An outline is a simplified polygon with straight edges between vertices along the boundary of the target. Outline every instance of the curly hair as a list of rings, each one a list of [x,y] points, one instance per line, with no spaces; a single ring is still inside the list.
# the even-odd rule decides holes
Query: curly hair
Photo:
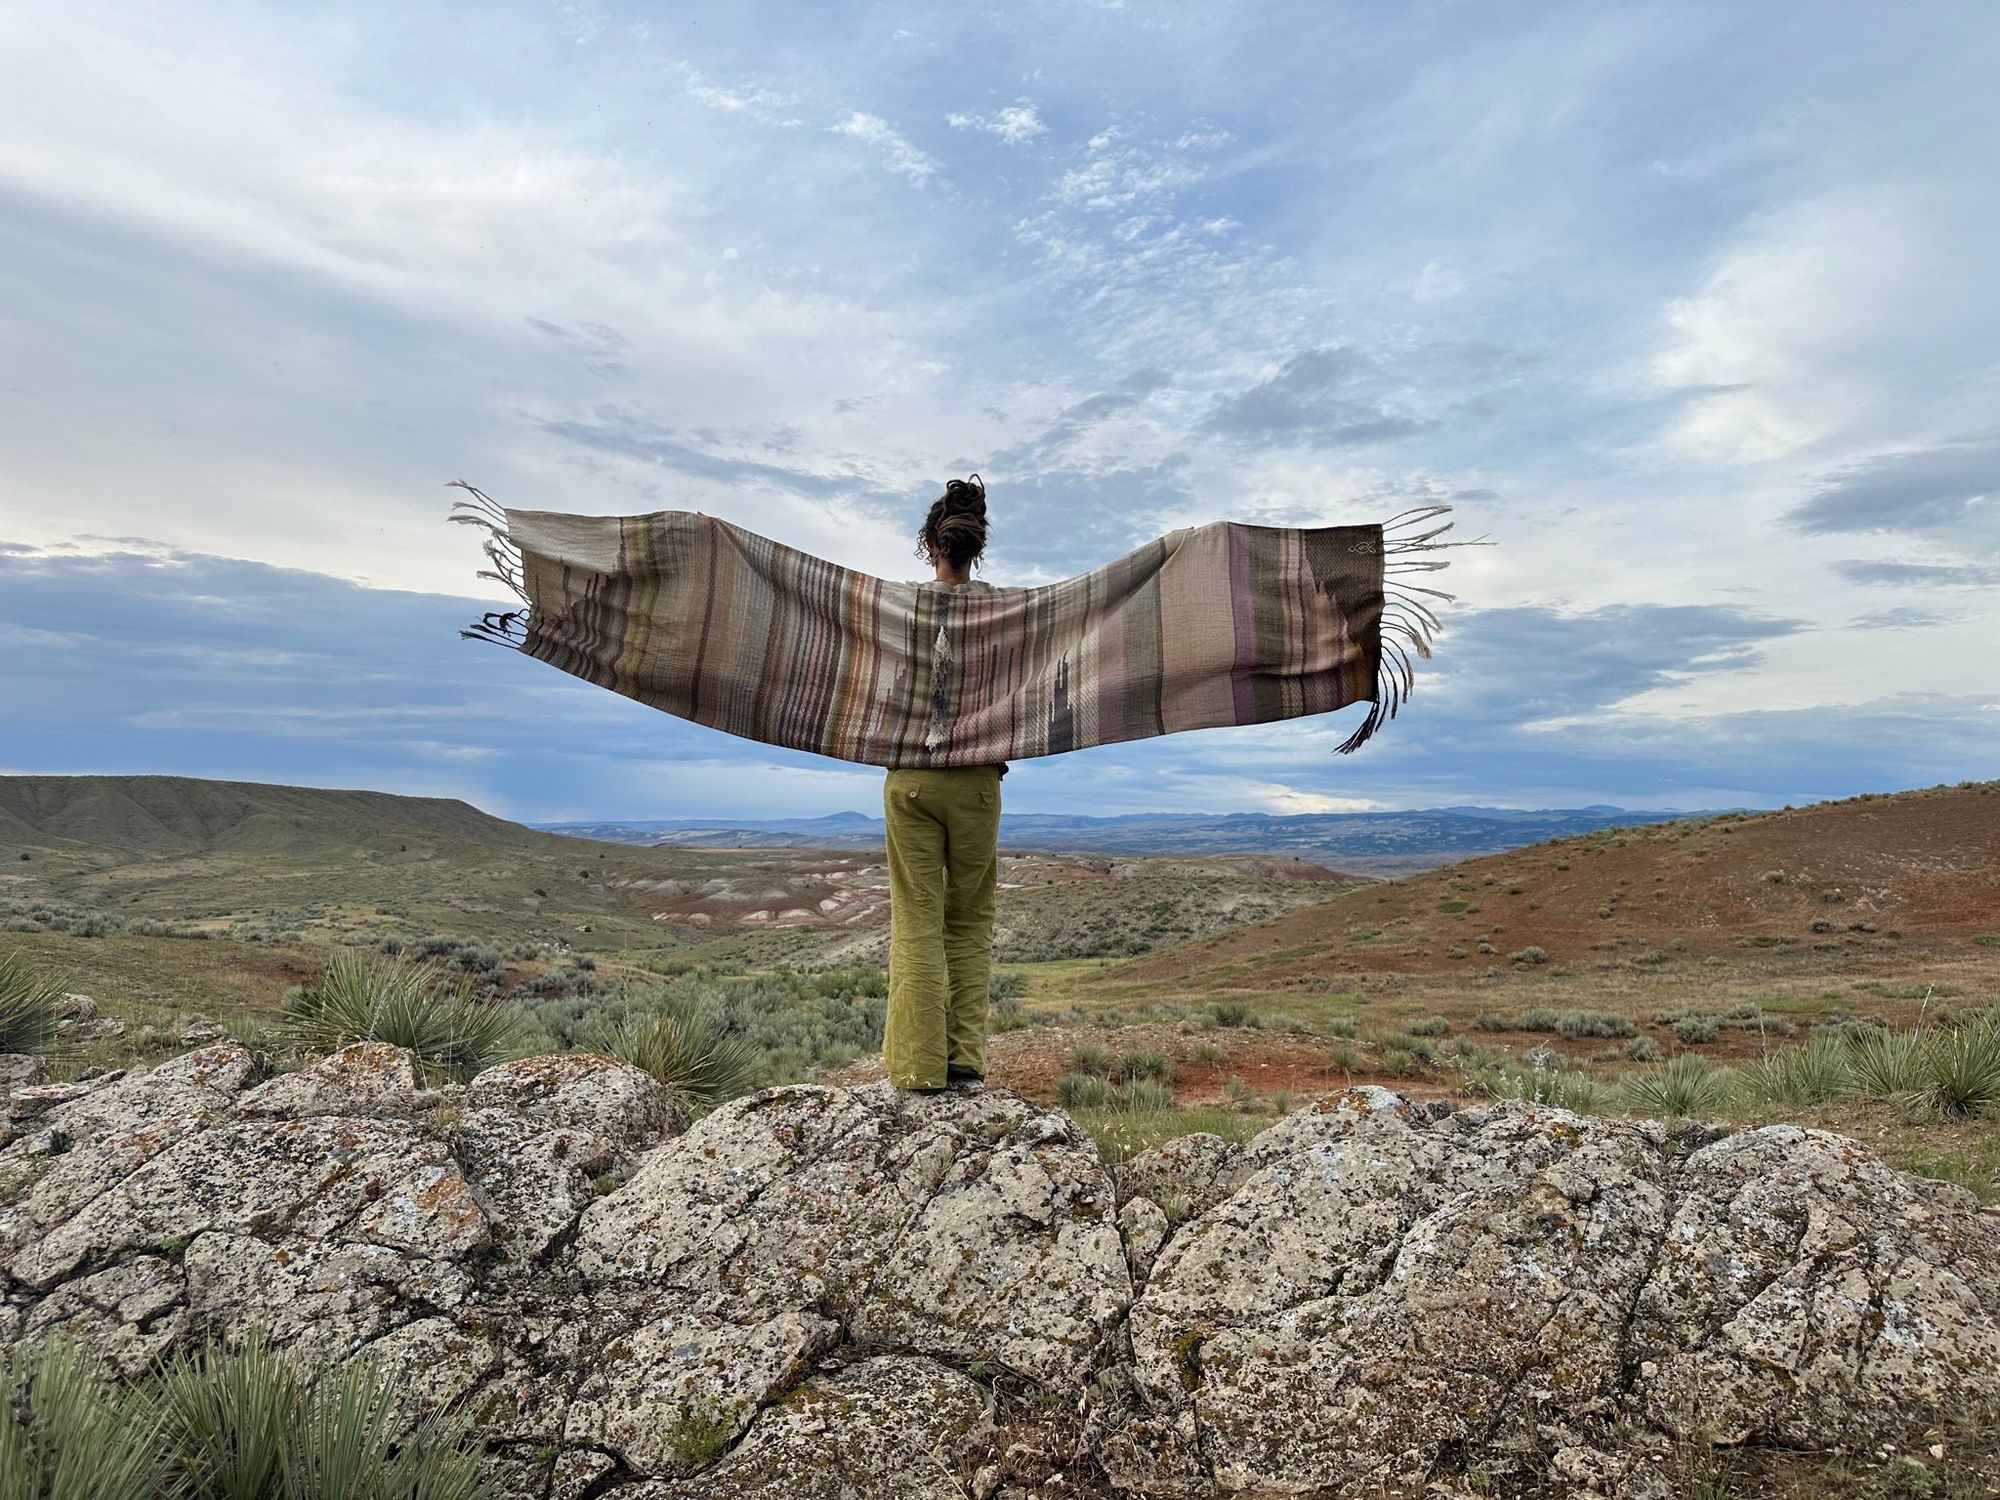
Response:
[[[954,569],[965,569],[977,561],[985,549],[988,530],[985,487],[979,475],[973,474],[966,480],[949,480],[942,495],[933,502],[918,535],[916,554],[927,562],[947,561]]]

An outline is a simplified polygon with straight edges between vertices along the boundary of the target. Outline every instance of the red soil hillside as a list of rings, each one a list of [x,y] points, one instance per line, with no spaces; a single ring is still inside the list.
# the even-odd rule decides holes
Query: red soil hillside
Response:
[[[1263,988],[1366,973],[1456,973],[1509,964],[1509,955],[1538,946],[1551,962],[1744,952],[1764,948],[1870,948],[1905,937],[1953,944],[2000,943],[2000,781],[1859,798],[1772,813],[1719,816],[1547,842],[1368,887],[1246,927],[1135,959],[1117,970],[1117,979]]]

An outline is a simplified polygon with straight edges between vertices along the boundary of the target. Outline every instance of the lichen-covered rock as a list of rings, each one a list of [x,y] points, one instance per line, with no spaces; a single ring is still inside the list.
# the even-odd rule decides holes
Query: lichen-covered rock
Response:
[[[1849,1138],[1794,1127],[1772,1127],[1721,1140],[1690,1157],[1680,1172],[1676,1209],[1631,1322],[1631,1351],[1640,1364],[1636,1398],[1646,1417],[1678,1435],[1732,1443],[1754,1438],[1801,1446],[1849,1443],[1858,1427],[1873,1432],[1920,1423],[1927,1414],[1993,1402],[2000,1391],[2000,1225],[1979,1214],[1969,1192],[1902,1176]]]
[[[642,1149],[687,1128],[685,1103],[642,1069],[606,1056],[583,1052],[516,1060],[485,1069],[466,1086],[462,1101],[468,1110],[496,1109],[550,1128],[588,1131],[620,1154]]]
[[[742,1326],[705,1315],[673,1315],[641,1325],[604,1350],[569,1406],[564,1436],[571,1444],[606,1447],[635,1472],[668,1475],[692,1473],[745,1430],[778,1389],[789,1386],[809,1370],[812,1359],[840,1342],[839,1325],[809,1313],[787,1312],[757,1325]]]
[[[144,1071],[12,1089],[0,1143],[0,1347],[65,1334],[127,1376],[198,1340],[264,1328],[275,1344],[320,1360],[377,1359],[420,1404],[461,1403],[486,1447],[488,1493],[511,1500],[693,1500],[1082,1493],[1094,1459],[1115,1489],[1146,1496],[1368,1492],[1450,1478],[1474,1464],[1566,1492],[1653,1500],[1672,1444],[1704,1440],[1861,1445],[2000,1406],[2000,1222],[1956,1189],[1904,1176],[1846,1138],[1783,1127],[1732,1134],[1597,1120],[1518,1103],[1458,1111],[1365,1088],[1327,1097],[1238,1147],[1211,1137],[1170,1144],[1110,1173],[1072,1120],[1004,1093],[910,1097],[888,1088],[785,1087],[732,1103],[687,1130],[677,1100],[646,1074],[605,1057],[532,1058],[429,1089],[408,1053],[368,1043],[267,1082],[259,1055],[226,1042]]]
[[[632,1181],[586,1210],[577,1237],[576,1266],[590,1282],[646,1288],[652,1298],[743,1322],[805,1307],[842,1321],[852,1338],[952,1359],[989,1361],[1047,1381],[1080,1381],[1098,1362],[1132,1295],[1109,1180],[1089,1139],[1068,1119],[998,1090],[976,1095],[916,1096],[878,1085],[854,1090],[804,1086],[770,1091],[725,1107],[650,1155]]]
[[[45,1081],[47,1073],[47,1062],[40,1056],[18,1053],[0,1053],[0,1087],[9,1090],[37,1085]]]
[[[1177,1221],[1198,1216],[1233,1194],[1254,1170],[1241,1146],[1212,1133],[1196,1133],[1172,1139],[1115,1167],[1119,1202],[1140,1198],[1150,1199]]]
[[[988,1399],[977,1382],[931,1359],[883,1357],[813,1379],[765,1410],[737,1447],[696,1480],[644,1486],[630,1492],[630,1500],[963,1500],[958,1460],[988,1416]]]
[[[495,1239],[506,1259],[525,1265],[542,1259],[598,1194],[598,1180],[627,1171],[639,1152],[686,1127],[683,1105],[648,1073],[606,1057],[578,1054],[510,1062],[480,1073],[457,1100],[466,1111],[449,1130],[451,1146],[494,1227]]]
[[[1135,1394],[1127,1420],[1102,1424],[1097,1443],[1110,1471],[1130,1486],[1187,1484],[1189,1445],[1223,1488],[1297,1492],[1419,1480],[1448,1455],[1529,1453],[1541,1424],[1633,1421],[1723,1440],[1863,1441],[1911,1431],[1942,1414],[2000,1404],[2000,1293],[1990,1221],[1903,1178],[1852,1142],[1793,1129],[1745,1132],[1686,1155],[1662,1127],[1603,1121],[1518,1103],[1441,1115],[1366,1088],[1327,1098],[1263,1133],[1244,1152],[1256,1169],[1232,1196],[1179,1230],[1162,1250],[1130,1318]]]
[[[244,1095],[237,1105],[240,1113],[273,1117],[401,1114],[429,1104],[413,1053],[381,1042],[361,1042],[345,1047],[301,1069],[272,1078]]]

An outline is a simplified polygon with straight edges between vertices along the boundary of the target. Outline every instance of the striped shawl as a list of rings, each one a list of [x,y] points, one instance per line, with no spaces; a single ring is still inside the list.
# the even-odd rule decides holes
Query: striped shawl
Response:
[[[1427,602],[1451,597],[1394,576],[1437,569],[1442,507],[1427,507],[1382,524],[1292,529],[1223,522],[1175,530],[1086,575],[1031,588],[889,582],[814,557],[704,514],[675,511],[611,518],[501,508],[462,481],[469,495],[452,518],[486,528],[495,577],[519,595],[523,607],[489,614],[462,633],[503,643],[566,672],[680,717],[758,741],[884,767],[985,765],[1201,728],[1273,722],[1368,702],[1371,709],[1340,749],[1353,751],[1393,715],[1411,685],[1410,652],[1426,656],[1436,621]]]

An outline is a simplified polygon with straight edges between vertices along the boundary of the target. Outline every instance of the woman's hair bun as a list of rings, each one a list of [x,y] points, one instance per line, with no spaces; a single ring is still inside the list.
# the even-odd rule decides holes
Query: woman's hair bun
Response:
[[[974,474],[963,480],[949,480],[943,494],[934,501],[919,534],[917,553],[928,561],[943,559],[958,567],[969,567],[984,550],[987,532],[985,487],[979,475]]]
[[[954,479],[947,482],[942,502],[947,511],[967,513],[983,517],[986,509],[985,488],[979,475],[975,474],[964,480]]]

